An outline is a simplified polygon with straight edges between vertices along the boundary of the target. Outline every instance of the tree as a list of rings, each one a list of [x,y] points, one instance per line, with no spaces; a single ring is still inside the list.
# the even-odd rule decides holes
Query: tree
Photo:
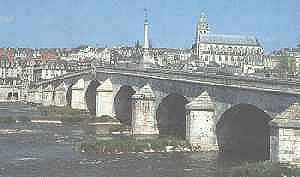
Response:
[[[278,65],[275,67],[275,71],[277,71],[280,75],[282,77],[286,76],[288,73],[292,73],[296,72],[296,61],[294,57],[286,56],[278,56],[276,57],[279,61]]]

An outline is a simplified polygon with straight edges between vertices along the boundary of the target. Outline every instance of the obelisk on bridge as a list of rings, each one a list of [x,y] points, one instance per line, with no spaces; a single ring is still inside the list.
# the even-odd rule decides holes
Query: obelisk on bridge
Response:
[[[149,42],[150,44],[149,39],[149,35],[148,37],[149,33],[149,29],[148,16],[147,9],[144,9],[145,16],[144,25],[144,43],[143,48],[145,49],[149,49],[150,45]]]
[[[148,16],[147,9],[144,9],[145,14],[144,29],[144,36],[143,53],[142,62],[143,68],[150,68],[153,64],[154,66],[155,62],[153,56],[151,54],[150,48],[149,33],[149,27]]]

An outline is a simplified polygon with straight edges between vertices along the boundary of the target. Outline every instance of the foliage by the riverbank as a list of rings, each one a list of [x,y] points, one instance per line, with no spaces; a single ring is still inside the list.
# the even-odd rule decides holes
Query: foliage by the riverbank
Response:
[[[88,120],[91,122],[120,122],[118,119],[107,115],[105,115],[98,117],[93,116]]]
[[[59,120],[63,122],[79,122],[83,120],[84,119],[90,118],[90,117],[86,111],[78,110],[70,109],[72,108],[65,106],[67,107],[48,106],[47,107],[43,106],[38,106],[37,109],[41,114],[43,116],[39,117],[35,117],[32,119],[46,119],[55,120]]]
[[[129,131],[130,129],[131,128],[123,124],[119,124],[121,125],[115,125],[110,127],[109,132],[120,132]]]
[[[27,116],[23,115],[21,116],[19,115],[15,116],[17,115],[13,116],[1,116],[0,114],[0,123],[4,123],[9,124],[19,122],[29,122],[30,120],[31,119]]]
[[[39,117],[35,117],[32,119],[44,119],[55,120],[59,120],[63,122],[79,122],[84,120],[88,120],[90,122],[119,122],[119,120],[115,118],[108,116],[105,115],[100,117],[96,117],[89,114],[87,111],[81,110],[72,109],[71,107],[67,106],[63,107],[51,106],[36,106],[37,110],[41,113],[41,116]]]
[[[164,137],[165,138],[149,139],[137,139],[131,138],[121,139],[101,140],[97,140],[97,142],[93,143],[82,143],[80,149],[85,152],[92,152],[108,154],[113,153],[120,153],[141,152],[156,152],[177,151],[187,151],[191,150],[189,144],[185,141],[172,138],[168,138]]]
[[[39,106],[37,107],[38,111],[40,111],[42,115],[46,116],[57,115],[68,115],[68,116],[81,114],[82,115],[86,114],[86,111],[81,110],[77,110],[73,109],[68,106],[63,107],[51,106]]]
[[[0,123],[15,123],[16,122],[15,118],[11,116],[6,116],[8,117],[0,117]]]
[[[231,177],[285,177],[299,177],[300,175],[300,168],[283,166],[277,163],[273,163],[269,161],[268,161],[263,162],[251,163],[246,163],[242,165],[239,167],[233,167]]]

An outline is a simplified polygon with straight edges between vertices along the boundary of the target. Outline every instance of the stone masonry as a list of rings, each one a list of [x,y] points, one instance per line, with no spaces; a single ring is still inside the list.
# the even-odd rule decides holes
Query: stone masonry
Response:
[[[53,86],[50,84],[46,86],[46,89],[45,87],[42,95],[42,102],[43,106],[46,106],[53,105],[53,101],[54,91]]]
[[[157,125],[157,121],[155,117],[155,96],[149,84],[147,84],[143,87],[132,96],[132,126],[132,134],[135,136],[141,135],[145,136],[152,135],[158,135],[159,133]]]
[[[54,105],[57,106],[62,107],[67,106],[67,102],[66,97],[67,92],[64,86],[64,85],[63,81],[59,86],[55,88],[54,97]]]
[[[205,151],[213,150],[217,150],[216,137],[215,131],[214,110],[214,106],[212,101],[207,91],[204,91],[201,95],[197,97],[192,101],[186,105],[187,112],[186,119],[186,138],[190,143],[193,146]]]
[[[87,108],[85,101],[85,83],[84,79],[79,79],[76,84],[75,83],[72,87],[72,95],[71,100],[72,98],[71,105],[71,106],[73,109],[86,110]]]
[[[294,103],[284,112],[277,116],[269,123],[270,127],[270,157],[271,161],[274,161],[282,163],[300,165],[300,103]]]
[[[133,135],[155,135],[159,133],[156,117],[157,106],[160,104],[161,100],[173,94],[185,97],[189,100],[195,99],[185,107],[186,119],[186,139],[196,146],[200,146],[204,150],[211,150],[217,148],[215,132],[218,130],[216,126],[226,111],[236,106],[243,105],[254,106],[258,112],[262,111],[273,117],[283,112],[293,103],[300,101],[300,84],[296,82],[289,82],[274,80],[266,80],[247,78],[220,76],[201,74],[197,75],[167,72],[153,72],[141,70],[134,70],[102,68],[97,68],[96,80],[101,81],[109,78],[111,87],[106,87],[103,82],[96,90],[91,90],[96,92],[96,108],[97,116],[114,114],[114,102],[116,88],[127,86],[134,88],[142,88],[133,96],[131,102],[132,106],[132,131]],[[64,76],[63,81],[69,85],[73,85],[66,99],[71,102],[71,107],[75,109],[87,109],[87,104],[92,105],[93,99],[87,100],[85,92],[89,89],[87,80],[91,80],[91,73],[86,71],[75,75]],[[280,124],[276,124],[276,119],[275,124],[271,123],[272,135],[271,140],[272,152],[271,156],[273,160],[282,161],[287,151],[281,149],[287,148],[281,139],[289,133],[294,134],[288,138],[295,139],[300,135],[298,127],[285,127]],[[36,96],[35,102],[41,102],[39,98],[39,92],[45,91],[45,84],[51,84],[56,85],[62,78],[44,81],[34,85]],[[295,154],[300,152],[297,139],[293,142],[295,143],[288,148],[295,148],[290,152]],[[293,159],[298,158],[298,155],[293,155]],[[213,104],[210,97],[213,97]],[[298,120],[298,117],[292,121]],[[40,89],[35,89],[40,86]]]
[[[112,83],[110,79],[106,79],[96,90],[96,115],[97,117],[106,116],[104,115],[114,117],[113,108],[113,102],[114,98],[113,95],[113,87]]]

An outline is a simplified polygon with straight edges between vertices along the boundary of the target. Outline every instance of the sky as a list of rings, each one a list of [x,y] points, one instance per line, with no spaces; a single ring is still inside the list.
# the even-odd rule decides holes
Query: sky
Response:
[[[82,44],[102,47],[106,46],[127,45],[134,45],[136,40],[143,41],[143,36],[144,8],[148,9],[150,28],[150,37],[154,47],[185,48],[190,48],[194,40],[196,24],[202,12],[207,14],[212,33],[223,34],[255,35],[267,52],[284,47],[294,47],[300,43],[300,0],[181,0],[71,0],[0,0],[0,47],[30,47],[34,48],[51,47],[76,47]]]

